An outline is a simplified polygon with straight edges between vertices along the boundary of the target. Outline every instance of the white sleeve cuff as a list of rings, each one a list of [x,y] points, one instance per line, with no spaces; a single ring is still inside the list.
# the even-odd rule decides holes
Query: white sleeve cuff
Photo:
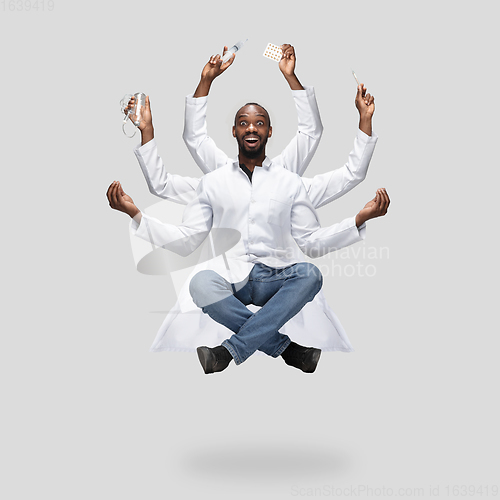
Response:
[[[208,95],[206,96],[198,97],[194,97],[194,93],[193,93],[186,96],[186,104],[194,105],[198,105],[205,104],[208,99]]]
[[[291,90],[292,94],[292,96],[296,97],[307,96],[307,97],[312,96],[315,94],[314,87],[310,86],[303,86],[305,90]]]
[[[142,215],[140,211],[135,217],[131,219],[130,226],[130,228],[133,234],[135,234],[139,228],[143,217],[143,213]],[[138,215],[141,214],[141,217]]]
[[[377,142],[378,138],[377,134],[373,131],[371,136],[369,136],[358,128],[357,133],[357,138],[364,142],[373,141]]]
[[[364,223],[358,228],[359,237],[363,240],[366,238],[366,223]]]
[[[155,138],[143,145],[139,144],[135,147],[134,146],[134,151],[137,155],[138,152],[141,156],[143,155],[152,149],[157,146],[156,145]]]

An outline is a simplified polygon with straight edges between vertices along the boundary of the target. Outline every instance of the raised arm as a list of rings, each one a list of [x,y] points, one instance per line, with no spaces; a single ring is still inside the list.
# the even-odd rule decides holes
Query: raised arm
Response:
[[[194,198],[200,179],[173,174],[167,172],[163,162],[157,151],[157,147],[154,135],[154,130],[149,95],[146,99],[144,112],[142,114],[140,123],[138,127],[142,136],[141,145],[135,146],[134,151],[148,186],[149,191],[156,196],[182,204],[187,204]],[[125,109],[125,113],[133,107],[135,99],[133,96]],[[130,120],[135,121],[135,115],[131,115]]]
[[[287,169],[301,176],[305,172],[319,145],[323,131],[323,127],[313,87],[303,87],[295,74],[296,60],[295,48],[289,44],[284,44],[282,47],[283,55],[279,64],[279,68],[288,84],[292,92],[297,112],[298,122],[298,128],[295,136],[278,157],[273,159],[273,162],[280,164]]]
[[[186,97],[185,106],[185,119],[184,124],[183,139],[191,155],[197,164],[204,173],[212,171],[226,164],[228,157],[224,152],[217,148],[216,144],[208,135],[206,120],[207,106],[208,95],[213,81],[225,71],[234,61],[236,53],[223,65],[221,56],[217,54],[212,56],[202,70],[200,81],[194,93]],[[227,50],[227,46],[224,46],[223,56]]]
[[[359,113],[359,128],[354,143],[353,149],[350,153],[346,164],[342,167],[324,174],[320,174],[312,178],[303,178],[303,182],[314,207],[319,208],[344,195],[364,180],[378,139],[377,135],[372,132],[372,119],[374,111],[374,96],[367,93],[364,84],[358,86],[355,103]]]
[[[291,228],[293,237],[303,252],[310,257],[315,258],[350,245],[365,238],[365,224],[367,220],[385,215],[387,211],[390,201],[385,189],[379,189],[374,199],[367,203],[363,209],[354,217],[347,218],[341,222],[328,227],[322,228],[319,223],[316,213],[307,195],[305,188],[301,185],[294,199],[291,211]]]
[[[280,164],[289,170],[300,175],[305,171],[316,151],[320,141],[323,129],[313,87],[303,87],[295,74],[296,57],[294,47],[288,44],[283,44],[283,56],[279,64],[279,68],[292,91],[298,116],[298,129],[296,135],[279,156],[273,159],[273,162]],[[213,140],[208,136],[206,119],[208,96],[213,80],[227,69],[234,59],[230,59],[226,65],[222,64],[220,55],[211,57],[203,69],[201,78],[195,93],[186,97],[185,110],[185,123],[183,137],[185,143],[192,157],[205,174],[226,164],[228,156],[218,148]],[[224,53],[228,49],[224,46]]]

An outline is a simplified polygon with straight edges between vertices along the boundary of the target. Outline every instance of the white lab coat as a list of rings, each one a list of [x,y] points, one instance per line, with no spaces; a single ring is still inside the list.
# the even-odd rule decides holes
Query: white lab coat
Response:
[[[198,264],[192,271],[179,293],[179,299],[162,324],[151,348],[152,351],[177,350],[191,351],[200,345],[217,346],[233,333],[214,321],[194,305],[188,292],[188,284],[192,276],[201,269],[212,268],[224,275],[224,264],[221,256],[211,261]],[[340,322],[320,292],[313,301],[308,304],[280,330],[299,344],[315,346],[327,351],[353,351],[352,347]],[[344,194],[364,179],[377,139],[376,135],[369,136],[358,130],[353,149],[344,167],[310,178],[302,179],[312,207],[320,207]],[[292,141],[278,157],[266,161],[273,166],[273,172],[279,165],[300,174],[304,172],[318,145],[322,132],[322,127],[313,89],[309,87],[302,91],[292,91],[297,109],[299,122],[298,132]],[[241,174],[241,181],[247,176],[239,169],[236,159],[231,160],[219,149],[208,135],[206,127],[206,110],[208,98],[195,98],[187,95],[184,139],[194,159],[205,173],[225,165],[235,166],[235,174]],[[200,180],[172,174],[166,171],[154,140],[134,150],[151,192],[160,197],[183,204],[194,203]],[[341,223],[350,235],[342,243],[349,244],[364,237],[364,227],[358,233],[353,217]],[[248,211],[245,222],[251,224],[251,204],[250,199],[241,201],[240,206],[245,206]],[[250,255],[247,238],[243,238],[236,247]],[[142,230],[149,222],[149,230],[160,222],[146,216]],[[270,206],[260,209],[259,213],[268,218],[272,215]],[[235,267],[233,258],[230,268],[237,270],[238,279],[244,274],[243,267]],[[160,245],[165,242],[158,239],[161,231],[159,224],[156,228],[156,243]],[[131,220],[131,236],[140,228]],[[152,234],[144,232],[138,236],[151,238]],[[241,233],[245,235],[245,227],[240,227]],[[251,258],[246,265],[253,266]],[[336,247],[345,246],[337,241]],[[256,306],[248,306],[253,310],[258,310]],[[292,260],[298,261],[296,254]]]

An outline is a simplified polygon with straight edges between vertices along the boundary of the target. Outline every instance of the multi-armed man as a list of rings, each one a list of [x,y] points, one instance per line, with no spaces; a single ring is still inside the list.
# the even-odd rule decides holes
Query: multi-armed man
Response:
[[[107,191],[111,207],[126,213],[134,219],[133,228],[137,236],[184,255],[193,251],[213,228],[231,228],[240,231],[241,240],[229,253],[232,277],[223,269],[203,271],[195,275],[190,284],[190,291],[194,301],[207,315],[234,333],[215,348],[198,347],[199,359],[206,373],[221,371],[233,360],[239,365],[258,349],[273,357],[282,356],[286,363],[308,372],[314,372],[319,359],[320,349],[302,347],[280,332],[280,328],[313,299],[321,288],[322,277],[317,267],[305,262],[302,252],[311,257],[316,257],[359,241],[364,237],[365,221],[386,214],[390,199],[384,189],[378,189],[375,197],[355,216],[327,228],[321,228],[314,208],[333,200],[354,186],[349,174],[360,169],[366,171],[373,149],[365,146],[370,142],[373,98],[360,84],[355,104],[360,112],[360,128],[356,140],[362,144],[343,169],[318,176],[303,183],[299,176],[282,167],[297,166],[298,161],[273,161],[266,156],[265,148],[272,129],[267,111],[258,104],[247,104],[238,110],[232,132],[238,143],[238,158],[221,162],[225,158],[206,137],[198,149],[198,158],[209,164],[208,158],[219,159],[208,170],[217,169],[200,179],[182,179],[165,173],[163,164],[155,154],[141,163],[151,190],[164,198],[190,197],[181,226],[166,224],[142,214],[118,183],[113,183]],[[154,136],[148,98],[144,122],[140,126],[143,136],[143,147],[148,145]],[[205,66],[219,74],[225,70],[217,55]],[[209,94],[204,74],[195,94]],[[262,307],[254,314],[247,307],[251,303]],[[294,58],[293,47],[288,52],[288,58]],[[295,84],[299,80],[287,79]]]

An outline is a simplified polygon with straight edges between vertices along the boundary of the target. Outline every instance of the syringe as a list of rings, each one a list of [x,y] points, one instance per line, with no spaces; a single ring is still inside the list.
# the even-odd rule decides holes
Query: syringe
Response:
[[[222,58],[222,63],[224,63],[228,61],[234,53],[235,53],[249,40],[247,39],[238,42],[229,49],[228,50]]]

